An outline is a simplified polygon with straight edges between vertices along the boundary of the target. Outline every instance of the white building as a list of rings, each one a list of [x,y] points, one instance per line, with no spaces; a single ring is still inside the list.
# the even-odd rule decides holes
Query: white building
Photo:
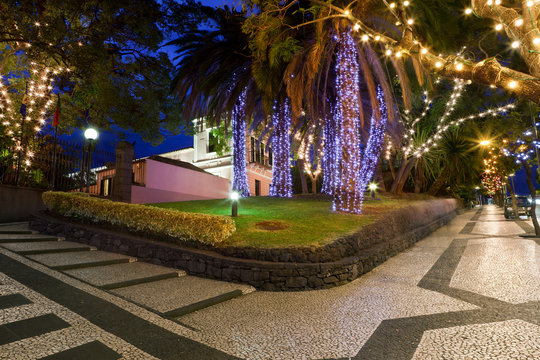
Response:
[[[210,143],[212,128],[207,128],[204,121],[194,120],[196,130],[193,147],[185,148],[161,154],[160,156],[190,163],[212,174],[232,181],[233,172],[232,165],[232,153],[227,153],[220,156],[217,154]],[[265,151],[266,145],[264,142],[260,142],[254,137],[249,137],[246,133],[246,152],[248,184],[252,196],[269,196],[269,188],[272,178],[272,151]],[[229,146],[232,150],[232,140]]]

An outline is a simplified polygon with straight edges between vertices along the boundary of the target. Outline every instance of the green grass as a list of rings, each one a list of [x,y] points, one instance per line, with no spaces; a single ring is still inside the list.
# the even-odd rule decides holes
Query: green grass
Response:
[[[379,200],[366,199],[362,215],[352,215],[336,213],[331,211],[331,201],[327,198],[311,197],[297,197],[290,199],[284,199],[265,197],[254,197],[239,199],[238,217],[234,218],[237,230],[227,241],[225,245],[261,247],[266,248],[292,246],[320,246],[332,241],[339,237],[356,232],[364,226],[374,222],[377,218],[394,209],[411,204],[411,200],[417,200],[419,197],[409,198],[395,198],[382,195]],[[231,216],[231,200],[224,199],[153,204],[153,206],[175,209],[181,211]],[[256,224],[264,221],[276,221],[288,228],[281,230],[262,230]]]

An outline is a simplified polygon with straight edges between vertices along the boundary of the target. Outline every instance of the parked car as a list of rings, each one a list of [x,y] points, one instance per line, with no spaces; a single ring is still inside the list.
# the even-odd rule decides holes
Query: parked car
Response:
[[[505,201],[504,210],[504,215],[506,219],[511,218],[517,218],[521,215],[525,215],[530,218],[531,214],[531,201],[525,196],[516,196],[517,209],[518,211],[518,216],[515,216],[511,197],[507,197]]]

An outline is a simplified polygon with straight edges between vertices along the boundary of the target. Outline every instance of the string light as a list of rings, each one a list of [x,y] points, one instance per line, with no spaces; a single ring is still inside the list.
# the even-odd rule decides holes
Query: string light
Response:
[[[336,176],[336,185],[333,198],[333,210],[356,214],[360,214],[363,200],[363,194],[357,191],[360,180],[360,159],[359,136],[358,132],[360,112],[359,85],[359,70],[357,47],[349,29],[341,32],[338,44],[336,64],[336,72],[337,76],[336,83],[337,93],[335,114],[336,124],[339,131],[339,144],[336,148],[336,157],[338,161]]]
[[[289,100],[287,97],[280,106],[276,101],[273,107],[272,120],[274,127],[274,131],[272,135],[273,164],[272,181],[270,188],[270,196],[283,197],[292,197],[292,180],[290,166],[290,158],[291,148],[290,141],[291,117]]]
[[[386,127],[388,121],[387,108],[384,98],[384,94],[379,84],[377,91],[377,97],[379,101],[381,118],[378,121],[373,115],[371,119],[369,138],[362,156],[362,164],[360,172],[360,180],[358,186],[357,192],[363,195],[367,187],[373,176],[374,171],[379,160],[382,149]]]
[[[338,169],[337,166],[338,162],[336,149],[339,149],[339,139],[337,125],[335,121],[335,117],[331,113],[326,116],[323,130],[324,146],[323,160],[322,164],[323,168],[323,182],[321,192],[333,196],[336,185],[336,177]]]
[[[235,104],[232,111],[232,126],[233,148],[233,170],[232,189],[238,193],[241,197],[248,197],[250,194],[246,169],[246,116],[245,112],[246,106],[246,100],[247,94],[245,88],[244,90]]]

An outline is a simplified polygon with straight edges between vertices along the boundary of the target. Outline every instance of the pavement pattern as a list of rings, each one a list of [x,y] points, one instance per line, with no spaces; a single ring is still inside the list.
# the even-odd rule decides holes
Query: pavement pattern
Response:
[[[176,306],[189,304],[197,291],[207,292],[213,297],[219,284],[198,282],[196,278],[182,276],[108,289],[106,284],[118,284],[112,270],[107,272],[108,282],[94,280],[92,271],[83,271],[75,264],[87,261],[79,248],[68,246],[75,260],[70,266],[60,254],[36,253],[22,246],[13,248],[0,238],[0,359],[314,359],[540,359],[540,242],[538,238],[519,236],[534,233],[529,221],[505,220],[500,208],[486,206],[463,214],[418,243],[347,285],[327,290],[276,293],[257,291],[192,312],[170,313]],[[23,229],[22,225],[0,226],[0,231]],[[95,261],[112,261],[113,255],[101,255]],[[126,267],[130,260],[120,263],[106,266]],[[41,245],[41,251],[47,251],[49,245]],[[150,274],[161,274],[159,268]]]

